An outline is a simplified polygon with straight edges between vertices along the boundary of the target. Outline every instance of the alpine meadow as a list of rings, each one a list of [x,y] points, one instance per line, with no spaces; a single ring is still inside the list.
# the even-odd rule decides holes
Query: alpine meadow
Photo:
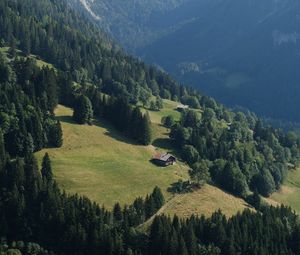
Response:
[[[192,14],[191,0],[96,1],[58,0],[0,0],[0,255],[245,255],[300,255],[299,187],[300,179],[300,139],[296,131],[287,129],[288,123],[281,129],[247,109],[233,110],[204,94],[194,87],[183,85],[162,69],[128,53],[142,51],[146,61],[149,61],[147,47],[153,47],[165,38],[196,22],[193,18],[183,22],[179,10]],[[227,1],[217,0],[209,7],[211,12],[216,5]],[[168,22],[157,18],[163,16],[168,17],[175,14]],[[199,6],[206,7],[207,1],[201,0]],[[154,19],[160,25],[156,28],[152,23]],[[184,38],[195,44],[195,39]],[[208,19],[203,24],[211,23]]]

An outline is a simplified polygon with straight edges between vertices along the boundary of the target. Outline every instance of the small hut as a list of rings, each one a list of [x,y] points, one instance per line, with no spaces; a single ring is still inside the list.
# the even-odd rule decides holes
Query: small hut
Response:
[[[177,104],[176,110],[180,112],[181,112],[189,108],[189,106],[188,105],[180,104],[178,106]]]
[[[165,166],[174,165],[176,163],[176,159],[175,156],[172,155],[168,153],[159,153],[155,155],[152,160],[154,163],[160,166]]]

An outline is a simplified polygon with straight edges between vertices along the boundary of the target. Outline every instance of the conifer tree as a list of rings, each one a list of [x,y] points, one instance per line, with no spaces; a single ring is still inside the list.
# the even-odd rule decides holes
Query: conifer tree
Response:
[[[37,161],[33,154],[29,154],[31,155],[26,156],[25,161],[25,168],[26,183],[25,188],[29,191],[29,195],[32,196],[33,199],[37,198],[40,189],[41,183],[41,179],[40,172],[39,170]]]
[[[153,191],[152,195],[151,195],[153,198],[155,206],[155,208],[157,211],[164,205],[165,201],[165,200],[160,188],[156,186]]]
[[[45,153],[44,158],[43,156],[42,167],[41,171],[43,179],[46,179],[48,181],[52,181],[53,179],[53,174],[51,164],[50,158],[48,153]]]
[[[116,203],[113,210],[114,219],[118,222],[122,221],[123,217],[123,215],[121,207],[119,203]]]
[[[178,255],[188,255],[187,247],[186,246],[185,242],[182,236],[180,236],[178,251]]]
[[[91,125],[92,123],[93,115],[93,111],[91,102],[87,96],[82,95],[76,100],[75,104],[73,117],[75,121],[79,124],[87,124]]]
[[[5,164],[5,159],[6,155],[5,154],[4,141],[2,131],[0,128],[0,173],[3,168]]]
[[[53,146],[58,148],[62,146],[63,142],[63,134],[61,124],[59,120],[52,124],[50,125],[49,130],[48,138],[48,142],[50,146]]]
[[[151,126],[151,122],[150,117],[148,111],[147,111],[145,115],[143,117],[141,125],[141,135],[140,140],[143,145],[147,145],[151,144],[152,138]]]

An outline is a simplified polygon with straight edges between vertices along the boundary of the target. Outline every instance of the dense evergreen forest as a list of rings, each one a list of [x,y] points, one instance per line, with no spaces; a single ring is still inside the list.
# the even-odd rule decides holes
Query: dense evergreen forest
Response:
[[[262,212],[252,212],[248,210],[227,220],[221,212],[216,212],[211,218],[195,217],[185,220],[163,216],[158,216],[154,218],[148,234],[135,228],[153,215],[164,203],[164,198],[159,188],[155,188],[152,194],[144,198],[137,198],[132,205],[123,207],[116,203],[112,212],[100,207],[86,198],[75,195],[71,196],[61,192],[53,179],[52,169],[49,157],[46,153],[40,169],[32,153],[23,158],[10,158],[4,147],[3,137],[0,136],[0,236],[2,237],[1,254],[9,254],[22,250],[24,254],[125,254],[164,254],[177,255],[197,254],[201,255],[228,254],[300,254],[300,228],[296,215],[288,208],[283,207],[279,208],[265,207],[258,204],[257,208]]]
[[[250,190],[259,192],[262,196],[268,196],[280,187],[289,169],[297,166],[299,162],[300,150],[299,152],[300,142],[299,137],[293,132],[285,133],[270,126],[264,126],[261,120],[250,114],[246,114],[239,112],[233,115],[229,114],[225,115],[218,115],[218,111],[214,111],[210,108],[206,108],[202,113],[191,110],[185,111],[182,115],[181,122],[172,124],[170,136],[182,152],[183,158],[193,167],[192,175],[196,178],[205,171],[209,171],[213,181],[225,189],[241,197],[246,197]]]
[[[300,254],[300,228],[295,214],[288,207],[274,208],[261,205],[257,192],[267,196],[279,187],[289,167],[298,165],[300,139],[292,133],[286,134],[270,127],[263,126],[258,118],[251,114],[233,113],[209,98],[176,83],[166,74],[122,53],[104,34],[86,20],[70,10],[64,1],[50,0],[32,0],[16,1],[0,0],[0,24],[1,50],[8,47],[0,57],[0,234],[1,241],[0,254],[111,254],[115,255],[146,254],[187,254]],[[143,113],[138,105],[158,110],[161,106],[161,98],[179,101],[195,109],[183,112],[181,121],[177,123],[169,118],[167,125],[172,128],[171,137],[195,172],[191,175],[196,181],[205,169],[215,183],[234,193],[244,197],[249,196],[249,190],[256,191],[251,197],[258,212],[246,211],[227,220],[219,211],[210,218],[194,217],[186,220],[161,216],[151,218],[164,204],[164,198],[158,186],[145,198],[138,198],[130,205],[122,207],[118,204],[110,211],[79,195],[68,195],[59,189],[53,177],[50,157],[46,154],[40,167],[32,153],[46,147],[60,147],[64,141],[60,123],[55,119],[54,110],[58,103],[74,107],[74,119],[80,124],[93,124],[93,117],[102,116],[114,124],[117,129],[138,142],[146,145],[151,143],[150,119],[148,113]],[[36,62],[39,57],[54,66],[41,66]],[[144,226],[150,226],[148,231],[143,231]]]

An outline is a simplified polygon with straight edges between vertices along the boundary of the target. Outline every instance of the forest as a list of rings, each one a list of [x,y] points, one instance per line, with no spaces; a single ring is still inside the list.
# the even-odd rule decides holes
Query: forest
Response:
[[[300,254],[300,228],[297,216],[291,209],[283,206],[276,208],[262,204],[257,193],[267,196],[279,188],[290,166],[298,166],[300,139],[293,132],[286,133],[263,124],[255,115],[231,112],[214,100],[176,82],[165,73],[123,53],[105,34],[80,15],[72,11],[64,1],[51,0],[0,0],[0,27],[1,49],[8,49],[0,54],[0,254],[110,254],[114,255],[147,254],[200,254]],[[60,147],[63,143],[63,135],[60,122],[55,119],[54,110],[59,103],[74,108],[73,119],[80,124],[93,124],[93,117],[101,116],[111,122],[120,132],[144,145],[151,144],[151,124],[147,110],[144,114],[140,107],[159,110],[162,98],[177,101],[189,105],[192,109],[182,113],[181,122],[167,121],[171,131],[170,137],[194,172],[190,176],[195,180],[206,171],[214,183],[241,197],[254,200],[256,211],[247,210],[229,219],[219,211],[209,218],[194,216],[188,219],[171,218],[163,215],[152,216],[166,203],[159,186],[145,198],[137,198],[131,205],[123,206],[117,203],[112,210],[107,210],[83,196],[66,194],[57,184],[53,177],[50,155],[45,154],[42,165],[38,165],[33,153],[47,147]],[[38,66],[38,59],[44,60],[53,66]]]

